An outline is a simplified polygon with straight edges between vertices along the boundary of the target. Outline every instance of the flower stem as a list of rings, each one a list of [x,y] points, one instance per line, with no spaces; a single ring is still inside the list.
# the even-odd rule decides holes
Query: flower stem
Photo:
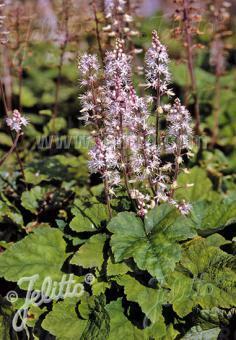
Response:
[[[216,75],[215,92],[214,105],[213,109],[214,121],[213,131],[211,143],[211,146],[214,147],[214,146],[217,142],[219,130],[219,120],[220,102],[220,76],[218,75]]]
[[[19,139],[22,134],[18,132],[12,146],[8,152],[0,159],[0,166],[2,165],[11,154],[15,149],[16,149],[17,145]]]
[[[24,168],[21,159],[19,155],[19,153],[16,146],[14,149],[14,150],[16,154],[17,160],[20,167],[20,169],[22,176],[22,177],[25,182],[25,177]],[[8,112],[9,112],[6,101],[4,89],[2,83],[0,79],[0,87],[2,95],[3,101],[5,112],[5,116],[8,117]],[[11,138],[14,145],[14,138],[12,132],[10,131]]]
[[[191,32],[190,34],[189,29],[190,25],[189,22],[190,18],[189,17],[189,6],[190,8],[189,0],[184,0],[184,22],[185,38],[185,42],[187,49],[187,61],[191,84],[192,93],[194,98],[194,102],[195,122],[195,130],[196,134],[200,134],[200,116],[199,99],[197,91],[196,76],[195,77],[193,58],[192,48],[193,48]]]
[[[99,52],[103,67],[105,66],[104,63],[104,55],[101,42],[101,38],[99,28],[99,20],[97,14],[97,10],[96,6],[95,1],[92,1],[92,5],[94,17],[95,22],[96,38],[98,46]]]

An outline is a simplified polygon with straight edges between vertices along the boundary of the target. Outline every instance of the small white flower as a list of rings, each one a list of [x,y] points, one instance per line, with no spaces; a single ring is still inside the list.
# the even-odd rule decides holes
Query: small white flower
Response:
[[[28,119],[26,117],[22,116],[20,112],[18,110],[14,110],[12,116],[6,118],[6,123],[12,131],[13,130],[17,132],[20,132],[22,130],[22,126],[27,126],[28,124]]]
[[[191,212],[192,206],[191,204],[187,203],[184,201],[182,203],[178,204],[178,208],[182,215],[187,215]]]

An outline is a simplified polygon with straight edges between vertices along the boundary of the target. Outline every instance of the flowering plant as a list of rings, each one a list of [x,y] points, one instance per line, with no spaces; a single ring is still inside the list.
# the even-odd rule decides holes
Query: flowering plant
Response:
[[[65,0],[30,0],[18,1],[0,0],[0,54],[1,59],[0,100],[2,116],[0,127],[0,337],[4,339],[119,340],[233,339],[235,334],[236,277],[235,270],[235,239],[234,235],[236,216],[235,143],[235,67],[234,50],[229,46],[235,41],[231,31],[234,22],[229,14],[229,2],[222,0],[204,2],[204,11],[200,11],[199,2],[195,0],[176,0],[177,9],[173,18],[179,23],[174,32],[183,39],[172,40],[173,22],[165,13],[146,18],[136,17],[137,6],[142,14],[141,0],[93,0],[89,1]],[[76,65],[79,56],[79,87]],[[194,135],[198,128],[202,135]],[[212,31],[212,21],[217,29]],[[205,49],[198,49],[203,42]],[[158,27],[159,36],[153,27]]]
[[[124,185],[129,196],[137,210],[138,215],[143,216],[147,213],[148,209],[162,202],[168,202],[178,207],[183,214],[187,214],[191,206],[185,202],[177,202],[174,198],[177,177],[180,172],[184,156],[190,155],[192,131],[190,114],[177,97],[173,104],[162,104],[162,97],[167,96],[174,96],[173,92],[169,87],[171,77],[168,68],[168,55],[165,47],[161,43],[155,30],[152,37],[152,45],[148,50],[145,57],[147,88],[153,89],[154,95],[139,98],[132,81],[131,58],[124,51],[124,42],[117,39],[115,50],[106,53],[104,70],[99,69],[99,64],[96,56],[86,54],[81,57],[79,67],[82,77],[81,85],[87,87],[87,92],[81,98],[83,105],[83,120],[94,127],[93,135],[95,144],[90,153],[89,169],[93,173],[100,173],[104,181],[108,209],[111,214],[110,200],[118,186]],[[154,103],[154,113],[156,117],[156,122],[154,126],[150,121],[151,116],[150,103]],[[167,125],[165,131],[160,129],[160,114]],[[164,159],[167,154],[170,160]]]

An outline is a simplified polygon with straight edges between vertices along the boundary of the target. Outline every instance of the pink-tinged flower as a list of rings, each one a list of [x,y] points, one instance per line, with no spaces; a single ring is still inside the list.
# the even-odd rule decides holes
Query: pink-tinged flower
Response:
[[[104,180],[106,190],[111,196],[115,194],[115,187],[124,184],[129,196],[136,202],[137,212],[142,217],[156,204],[163,202],[168,202],[178,208],[182,214],[187,214],[190,210],[191,206],[183,201],[179,203],[173,199],[180,167],[183,160],[182,156],[188,152],[191,133],[191,118],[188,111],[177,98],[173,105],[167,104],[158,108],[166,118],[166,134],[161,135],[160,142],[156,143],[155,136],[156,130],[151,122],[150,117],[151,113],[148,108],[150,101],[148,97],[140,98],[137,94],[132,81],[132,68],[131,64],[132,58],[124,52],[124,44],[123,40],[117,40],[114,50],[106,53],[104,74],[99,78],[97,60],[94,56],[86,55],[81,58],[80,67],[83,78],[81,84],[86,85],[87,91],[81,98],[83,115],[86,122],[94,127],[93,135],[95,144],[90,153],[89,169],[93,173],[99,173]],[[146,57],[147,65],[147,76],[150,87],[160,91],[160,95],[170,95],[168,87],[170,77],[168,69],[168,56],[165,48],[160,42],[155,31],[154,33],[152,46],[149,50]],[[162,155],[162,151],[172,153],[174,157],[173,161],[167,163]],[[164,150],[164,136],[167,136],[167,150]],[[145,193],[148,186],[152,193],[152,197]]]
[[[92,76],[96,76],[98,71],[100,67],[98,60],[96,55],[93,55],[85,53],[80,59],[79,63],[79,67],[78,65],[80,71],[83,76],[88,76],[88,75]]]
[[[112,14],[115,7],[115,1],[113,0],[104,0],[104,4],[105,14],[107,18],[109,18],[113,15]]]
[[[179,206],[177,206],[182,215],[187,215],[191,212],[192,206],[192,205],[184,201],[183,201],[179,204],[177,205]]]
[[[12,116],[6,118],[6,123],[12,131],[20,132],[22,130],[22,126],[24,126],[28,125],[28,119],[26,117],[22,116],[20,112],[18,110],[14,110]]]
[[[170,140],[170,142],[168,145],[169,152],[175,154],[179,152],[179,157],[182,149],[190,149],[190,145],[189,145],[192,134],[192,130],[191,125],[192,120],[189,111],[183,106],[181,104],[179,98],[175,99],[174,105],[170,108],[166,118],[168,125],[167,131],[167,135]]]
[[[126,0],[104,0],[104,11],[106,20],[106,24],[103,28],[103,31],[107,33],[109,37],[113,38],[124,38],[128,40],[132,39],[132,37],[137,36],[139,33],[135,28],[134,20],[132,14],[135,14],[136,8],[135,4],[131,4]],[[134,48],[133,52],[135,53],[140,52]]]
[[[169,72],[168,67],[169,60],[166,47],[161,43],[158,36],[156,31],[153,31],[152,38],[152,46],[148,50],[146,54],[145,60],[146,64],[146,72],[147,86],[156,90],[158,90],[161,96],[167,94],[168,94],[168,86],[170,82],[171,77]]]

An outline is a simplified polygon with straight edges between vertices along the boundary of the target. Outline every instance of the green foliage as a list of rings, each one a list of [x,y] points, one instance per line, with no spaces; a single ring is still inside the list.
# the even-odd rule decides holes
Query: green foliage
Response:
[[[236,220],[236,201],[232,202],[226,202],[224,199],[219,201],[210,202],[204,201],[199,201],[193,204],[193,208],[191,212],[191,217],[193,222],[197,229],[199,234],[204,235],[210,234],[225,228],[227,226],[234,223]]]
[[[213,328],[205,330],[202,329],[201,326],[193,326],[190,331],[188,331],[186,335],[182,338],[185,339],[198,340],[202,339],[213,340],[217,339],[220,332],[220,328],[218,327]]]
[[[74,202],[72,212],[75,216],[72,220],[70,224],[70,228],[75,231],[78,232],[93,232],[97,230],[97,229],[101,227],[101,223],[107,220],[108,218],[107,213],[107,209],[104,205],[100,203],[95,199],[94,199],[89,202],[85,201],[81,201],[80,199],[76,199]]]
[[[165,335],[165,326],[164,319],[162,315],[162,305],[167,302],[166,292],[161,289],[154,289],[146,287],[142,285],[136,280],[128,275],[125,275],[120,278],[115,279],[119,285],[124,286],[124,290],[127,300],[137,302],[146,316],[152,323],[158,323],[158,335]],[[153,303],[150,306],[150,301]]]
[[[18,225],[23,225],[23,220],[19,210],[2,194],[1,193],[0,204],[0,221],[4,221],[5,218],[7,218],[11,220],[13,222]]]
[[[123,310],[122,305],[121,299],[117,299],[119,300],[112,302],[106,306],[106,310],[107,310],[111,321],[110,326],[109,336],[108,339],[110,340],[121,339],[140,340],[144,339],[143,334],[143,332],[134,326],[126,317]]]
[[[220,306],[223,308],[229,308],[235,305],[236,301],[236,291],[235,286],[236,278],[236,274],[234,270],[235,262],[235,258],[216,247],[209,246],[202,238],[194,241],[190,242],[190,246],[184,251],[179,268],[169,277],[169,287],[171,288],[170,299],[171,303],[173,303],[173,307],[177,314],[183,317],[190,313],[194,306],[200,306],[205,309],[210,309],[214,307]]]
[[[107,237],[103,234],[99,234],[91,237],[86,243],[81,246],[77,253],[75,253],[75,254],[70,262],[72,264],[83,266],[85,268],[89,268],[96,267],[100,270],[103,262],[103,251],[104,243]]]
[[[45,193],[45,192],[44,188],[37,186],[28,191],[25,191],[22,195],[21,200],[22,206],[33,213],[37,213],[37,211],[39,207],[39,201],[41,201],[42,200]]]
[[[22,278],[37,275],[39,276],[35,284],[35,288],[38,289],[41,287],[42,283],[47,276],[50,276],[54,280],[60,281],[62,275],[60,270],[66,258],[65,247],[66,245],[63,239],[63,235],[59,230],[46,227],[36,229],[35,232],[29,235],[22,240],[14,244],[0,256],[0,276],[5,278],[6,280],[15,282]],[[27,289],[28,285],[27,281],[21,283],[22,288]]]
[[[177,213],[176,209],[168,205],[163,205],[149,212],[145,218],[144,223],[132,213],[125,212],[119,214],[109,223],[108,228],[113,234],[111,241],[111,245],[115,258],[116,262],[132,257],[140,269],[149,271],[149,273],[158,279],[164,279],[164,276],[174,269],[176,262],[178,262],[181,256],[181,248],[177,242],[195,236],[196,234],[188,220]]]
[[[183,173],[179,175],[178,180],[178,186],[180,187],[176,192],[175,197],[180,200],[183,199],[187,201],[194,202],[199,200],[208,199],[211,197],[212,184],[210,180],[207,176],[207,174],[205,170],[198,167],[194,167],[190,170],[190,174]],[[186,187],[187,184],[191,184],[193,186],[186,188]]]
[[[82,334],[86,326],[86,321],[78,318],[76,310],[77,299],[68,298],[63,301],[55,303],[52,310],[46,317],[41,326],[46,330],[47,330],[59,340],[69,340],[77,338],[78,334]]]

